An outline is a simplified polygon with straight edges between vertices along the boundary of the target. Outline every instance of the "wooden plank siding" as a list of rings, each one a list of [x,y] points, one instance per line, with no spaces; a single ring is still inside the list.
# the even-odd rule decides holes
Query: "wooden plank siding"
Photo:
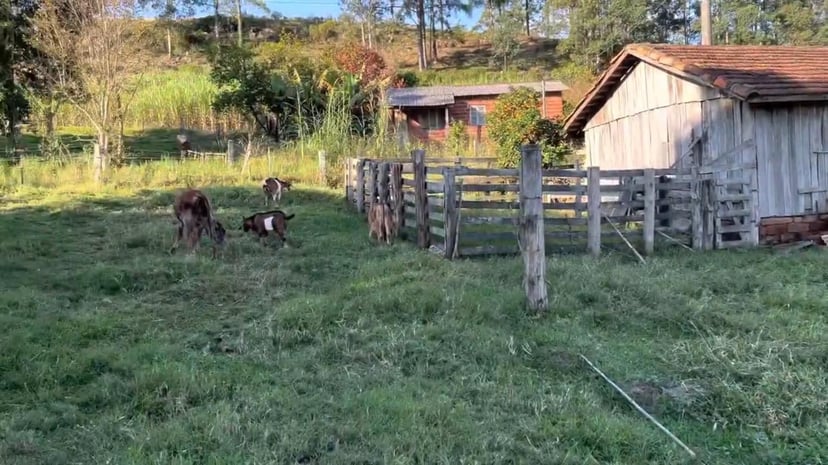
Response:
[[[719,97],[718,92],[689,82],[645,63],[639,63],[630,72],[600,110],[588,122],[584,131],[588,164],[602,169],[671,168],[686,151],[691,139],[691,131],[701,132],[703,118],[702,102]],[[683,163],[679,167],[689,166]]]
[[[756,147],[759,181],[759,212],[761,217],[784,216],[828,212],[828,154],[814,153],[824,151],[828,145],[828,105],[824,104],[754,107],[750,109],[755,122]]]
[[[658,168],[689,168],[691,159],[682,157],[688,150],[692,134],[707,134],[701,144],[702,163],[710,163],[744,143],[753,141],[756,145],[733,154],[729,165],[756,165],[758,180],[758,210],[760,218],[818,213],[828,213],[828,154],[814,153],[828,150],[828,103],[763,105],[751,104],[725,96],[717,90],[693,83],[641,61],[632,69],[586,126],[584,132],[588,166],[598,166],[603,170]],[[742,179],[746,174],[737,172],[716,174],[723,179]]]

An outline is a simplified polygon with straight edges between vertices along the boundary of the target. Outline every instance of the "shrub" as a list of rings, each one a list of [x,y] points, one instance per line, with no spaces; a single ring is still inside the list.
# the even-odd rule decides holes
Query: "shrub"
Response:
[[[454,121],[450,124],[446,139],[446,146],[452,154],[459,155],[463,153],[467,150],[469,142],[469,137],[466,124],[462,121]]]
[[[309,27],[309,31],[311,40],[316,43],[323,42],[328,42],[336,39],[339,35],[339,23],[334,20],[327,20],[323,22]]]
[[[493,110],[488,116],[488,132],[490,140],[496,145],[499,166],[506,168],[513,168],[519,166],[520,158],[520,147],[525,144],[535,143],[540,145],[543,155],[543,167],[549,167],[562,161],[571,152],[571,148],[565,143],[561,125],[557,121],[542,118],[540,111],[540,94],[532,89],[522,87],[498,97]]]
[[[389,71],[383,58],[375,51],[364,46],[352,43],[344,46],[335,51],[333,58],[337,67],[341,70],[357,76],[362,84],[375,83],[389,76]]]
[[[256,47],[255,51],[256,55],[256,61],[262,64],[269,70],[274,71],[289,72],[296,68],[303,70],[311,67],[311,62],[303,52],[302,43],[292,34],[287,32],[283,34],[278,42],[270,42],[264,43]]]

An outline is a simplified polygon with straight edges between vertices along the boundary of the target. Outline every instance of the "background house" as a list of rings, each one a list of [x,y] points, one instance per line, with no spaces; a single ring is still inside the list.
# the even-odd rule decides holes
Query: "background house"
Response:
[[[613,59],[608,68],[564,123],[569,137],[584,140],[588,164],[606,169],[689,167],[693,164],[727,166],[753,166],[758,179],[758,215],[761,219],[760,236],[788,234],[790,240],[799,233],[828,228],[824,219],[813,214],[828,213],[828,71],[828,47],[746,46],[695,46],[634,44],[627,47]],[[690,149],[696,139],[700,145],[700,160],[694,161]],[[811,226],[774,226],[803,222],[802,214]]]
[[[562,83],[554,81],[528,83],[475,85],[465,86],[438,86],[399,88],[393,88],[388,90],[387,103],[392,109],[392,122],[402,143],[418,141],[422,143],[440,142],[445,141],[449,126],[454,121],[461,121],[465,123],[471,140],[480,142],[486,139],[486,114],[494,108],[495,101],[500,95],[508,93],[519,87],[529,87],[541,93],[541,114],[549,118],[560,117],[563,113],[563,91],[569,88]]]

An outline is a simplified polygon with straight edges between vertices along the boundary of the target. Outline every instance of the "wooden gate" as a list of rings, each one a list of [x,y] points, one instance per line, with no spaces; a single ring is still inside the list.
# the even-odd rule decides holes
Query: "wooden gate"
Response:
[[[752,141],[748,141],[699,169],[701,195],[703,210],[704,240],[704,248],[708,249],[712,248],[719,249],[759,244],[758,184],[757,167],[756,162],[741,163],[740,157],[732,157],[744,150],[754,147]]]

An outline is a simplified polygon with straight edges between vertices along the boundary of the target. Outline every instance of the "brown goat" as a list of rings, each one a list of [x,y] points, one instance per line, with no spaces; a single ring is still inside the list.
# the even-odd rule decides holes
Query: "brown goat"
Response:
[[[274,211],[256,213],[243,219],[242,228],[244,232],[252,231],[258,235],[260,244],[263,244],[270,231],[274,231],[283,244],[286,245],[286,237],[287,221],[293,218],[295,214],[286,215],[285,213],[279,210],[272,210]]]
[[[291,182],[274,177],[268,177],[263,182],[262,187],[265,197],[265,205],[268,205],[269,201],[272,200],[280,204],[283,191],[289,191],[292,186]]]
[[[175,252],[182,238],[186,237],[187,247],[191,252],[195,250],[203,233],[206,232],[213,242],[213,257],[216,257],[217,247],[224,244],[226,232],[222,224],[213,217],[212,208],[209,198],[200,190],[190,189],[177,194],[173,207],[174,214],[178,223],[178,227],[175,242],[169,253]]]
[[[376,202],[371,205],[368,216],[369,228],[369,239],[375,235],[378,241],[384,241],[388,244],[391,244],[393,236],[396,234],[394,218],[390,206],[386,203]]]

